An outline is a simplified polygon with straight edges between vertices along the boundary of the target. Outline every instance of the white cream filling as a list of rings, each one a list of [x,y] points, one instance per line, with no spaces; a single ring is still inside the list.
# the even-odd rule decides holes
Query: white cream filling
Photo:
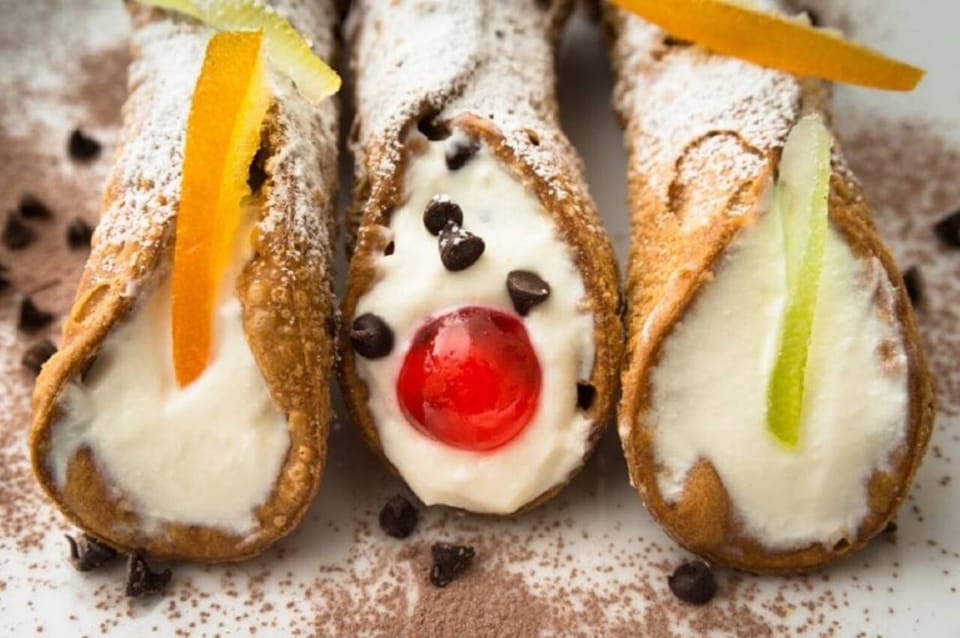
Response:
[[[890,283],[878,261],[858,259],[833,227],[829,230],[809,357],[801,437],[797,449],[787,449],[766,430],[766,392],[777,349],[786,296],[785,267],[781,219],[769,213],[745,231],[717,269],[716,279],[705,287],[666,340],[660,360],[652,375],[652,408],[649,417],[654,429],[658,487],[668,502],[679,499],[688,472],[701,457],[713,464],[746,531],[770,549],[789,549],[815,542],[833,543],[854,536],[868,509],[867,483],[874,471],[888,466],[890,454],[904,441],[908,404],[906,356],[896,328],[880,318],[877,300],[890,292]],[[882,343],[891,349],[882,363],[878,351]]]
[[[64,418],[52,428],[50,466],[57,485],[64,486],[68,461],[80,447],[89,447],[97,464],[130,499],[148,533],[164,522],[209,526],[238,534],[249,533],[257,524],[255,509],[270,497],[290,444],[284,416],[274,407],[265,382],[249,348],[242,325],[240,303],[235,294],[235,272],[225,280],[216,313],[214,332],[214,357],[200,377],[183,389],[177,386],[172,363],[170,278],[166,278],[106,339],[85,383],[73,382],[66,388]]]
[[[591,423],[577,407],[576,383],[590,378],[594,357],[592,313],[584,307],[585,287],[569,251],[534,195],[506,171],[485,146],[457,172],[446,169],[443,146],[462,138],[459,132],[446,142],[429,142],[424,153],[410,158],[405,179],[405,201],[392,215],[387,233],[395,244],[394,254],[376,257],[377,283],[359,300],[356,315],[371,312],[382,316],[395,333],[395,347],[386,358],[371,360],[357,356],[357,372],[370,390],[369,405],[385,454],[419,498],[427,504],[443,504],[480,512],[509,514],[563,480],[582,463]],[[538,408],[531,422],[514,440],[490,452],[475,452],[450,447],[421,433],[405,418],[396,396],[396,381],[411,340],[426,318],[463,305],[481,305],[514,313],[505,285],[507,274],[514,269],[533,270],[551,285],[551,296],[522,319],[540,363],[543,376]],[[461,272],[447,272],[440,261],[437,238],[424,229],[423,213],[431,197],[442,194],[448,196],[464,210],[464,228],[485,240],[486,250],[475,264]]]

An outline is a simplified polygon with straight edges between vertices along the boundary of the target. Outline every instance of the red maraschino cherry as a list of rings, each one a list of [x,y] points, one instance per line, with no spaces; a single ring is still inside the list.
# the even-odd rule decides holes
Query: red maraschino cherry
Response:
[[[450,446],[475,451],[493,450],[511,441],[530,423],[537,409],[542,377],[539,363],[522,322],[515,316],[496,310],[480,307],[464,307],[430,319],[418,331],[405,357],[397,383],[398,400],[408,419],[422,432]]]

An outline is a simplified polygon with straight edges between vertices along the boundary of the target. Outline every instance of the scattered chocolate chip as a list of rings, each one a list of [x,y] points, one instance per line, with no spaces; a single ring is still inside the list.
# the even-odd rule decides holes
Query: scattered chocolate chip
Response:
[[[507,289],[515,310],[522,316],[526,316],[533,308],[547,300],[550,294],[550,285],[534,272],[523,270],[514,270],[508,274],[506,282]]]
[[[668,585],[675,596],[685,602],[698,605],[707,603],[713,598],[717,590],[717,585],[712,571],[708,564],[700,560],[694,560],[680,565],[668,579]]]
[[[941,241],[950,246],[956,248],[960,248],[960,210],[957,210],[937,222],[934,227],[934,232]]]
[[[460,138],[458,139],[452,139],[447,145],[445,152],[445,156],[446,164],[449,170],[454,171],[458,170],[464,166],[480,149],[480,144],[477,140]]]
[[[140,553],[135,553],[128,556],[125,584],[125,592],[127,596],[134,597],[145,595],[162,593],[169,582],[172,574],[170,569],[166,569],[160,572],[154,572]]]
[[[72,158],[80,160],[89,160],[97,158],[101,151],[101,144],[97,141],[86,134],[82,130],[78,128],[71,133],[68,143],[68,152]]]
[[[919,307],[923,301],[923,281],[922,276],[917,266],[911,266],[903,272],[904,283],[909,299],[914,307]]]
[[[11,284],[9,280],[6,275],[6,267],[2,264],[0,264],[0,293],[3,293],[11,287]]]
[[[86,534],[82,534],[76,539],[69,535],[65,535],[69,545],[69,558],[72,565],[79,571],[85,572],[98,568],[118,555],[117,551]]]
[[[801,12],[806,14],[809,20],[810,25],[815,27],[819,27],[823,24],[822,20],[818,12],[813,9],[809,7],[802,7]]]
[[[418,521],[418,512],[408,499],[401,495],[396,495],[386,502],[379,514],[379,524],[385,533],[396,538],[406,538],[411,534]]]
[[[28,226],[18,217],[11,214],[7,221],[0,239],[7,248],[11,250],[21,250],[32,244],[36,238],[36,234],[34,230]]]
[[[43,328],[50,324],[54,318],[53,314],[37,307],[30,297],[28,296],[21,301],[19,313],[18,328],[23,331],[28,332],[34,332]]]
[[[267,178],[265,167],[267,156],[267,151],[265,147],[261,145],[256,152],[254,157],[248,169],[248,174],[247,183],[252,193],[258,193],[261,189]]]
[[[389,256],[395,253],[395,242],[391,241],[384,247],[383,253],[385,256]]]
[[[664,46],[682,47],[691,46],[693,43],[690,41],[679,38],[669,34],[664,37],[663,42]]]
[[[439,112],[433,111],[418,119],[417,128],[429,141],[440,141],[448,138],[451,134],[449,127],[439,119]]]
[[[354,319],[351,325],[350,339],[355,351],[362,356],[368,359],[375,359],[385,357],[391,352],[394,342],[394,336],[392,330],[382,318],[372,313],[366,313]]]
[[[586,383],[577,383],[577,404],[580,409],[585,411],[590,409],[594,401],[596,395],[596,391],[593,385]]]
[[[29,347],[25,352],[21,360],[23,367],[38,375],[44,363],[48,360],[56,353],[57,349],[53,342],[48,339],[43,339]]]
[[[430,582],[437,587],[445,587],[470,566],[475,556],[475,551],[472,547],[441,542],[436,542],[431,548],[433,563],[430,574]]]
[[[439,249],[442,263],[446,269],[453,272],[462,271],[474,264],[482,255],[485,249],[485,243],[481,238],[453,224],[449,223],[440,233],[439,242]]]
[[[423,222],[428,232],[435,236],[439,235],[449,222],[457,226],[462,226],[463,222],[463,213],[460,206],[444,195],[433,196],[423,212]]]
[[[898,530],[898,526],[896,521],[889,521],[886,525],[882,531],[883,534],[890,535],[896,534]]]
[[[18,209],[20,216],[26,219],[39,220],[49,220],[53,218],[53,213],[49,207],[35,196],[28,193],[21,198]]]
[[[87,222],[80,218],[75,218],[68,226],[66,230],[66,241],[71,249],[76,250],[88,248],[92,239],[93,229]]]

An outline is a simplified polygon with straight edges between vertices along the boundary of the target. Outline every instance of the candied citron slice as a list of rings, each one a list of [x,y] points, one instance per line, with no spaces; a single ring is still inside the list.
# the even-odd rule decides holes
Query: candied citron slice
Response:
[[[694,42],[708,49],[762,66],[772,67],[798,75],[814,76],[829,80],[881,89],[907,91],[914,89],[924,75],[923,70],[843,38],[831,30],[816,28],[803,21],[760,10],[729,0],[612,0],[618,5],[661,27],[673,36]]]
[[[799,443],[802,424],[807,362],[823,267],[825,247],[828,230],[828,207],[831,143],[830,135],[819,115],[812,115],[804,118],[794,126],[787,139],[779,166],[779,177],[775,187],[772,214],[779,215],[782,223],[786,264],[787,298],[781,329],[779,345],[767,392],[767,430],[790,449]]]
[[[174,370],[179,386],[187,386],[203,373],[211,356],[214,308],[225,273],[232,260],[242,213],[242,200],[250,193],[247,181],[249,167],[259,146],[261,129],[271,98],[265,75],[265,65],[261,54],[262,34],[258,32],[223,32],[213,36],[208,44],[203,64],[194,92],[188,122],[182,171],[181,199],[177,215],[172,281],[172,326]]]
[[[337,92],[341,85],[341,77],[312,51],[309,42],[275,9],[261,0],[136,0],[142,4],[179,12],[201,21],[219,30],[229,31],[248,30],[259,30],[263,32],[267,56],[273,66],[293,81],[302,95],[309,101],[315,104]]]

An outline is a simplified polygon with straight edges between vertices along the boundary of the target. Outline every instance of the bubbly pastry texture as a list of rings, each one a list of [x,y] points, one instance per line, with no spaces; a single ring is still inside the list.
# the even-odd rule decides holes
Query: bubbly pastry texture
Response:
[[[835,229],[829,228],[808,363],[804,410],[799,445],[793,450],[782,445],[766,428],[766,391],[775,358],[786,299],[785,260],[781,221],[775,214],[765,214],[742,234],[716,267],[716,280],[706,284],[664,344],[658,364],[651,376],[652,399],[649,421],[653,427],[659,491],[669,503],[681,496],[687,473],[701,457],[712,464],[723,483],[735,514],[744,531],[770,549],[787,550],[815,542],[832,543],[855,536],[860,522],[869,510],[867,483],[874,472],[888,467],[891,454],[903,443],[908,416],[907,358],[899,333],[883,303],[892,295],[892,286],[877,260],[857,258]]]
[[[148,533],[162,522],[203,525],[243,535],[257,526],[256,507],[268,501],[290,443],[284,415],[275,408],[266,384],[247,343],[242,324],[241,307],[234,290],[235,269],[227,275],[214,318],[214,354],[206,370],[191,384],[181,389],[176,383],[172,361],[170,281],[166,275],[133,313],[108,336],[85,381],[73,380],[65,391],[64,418],[52,429],[50,463],[54,480],[61,488],[66,482],[67,463],[77,450],[86,446],[109,479],[131,499]]]
[[[370,390],[369,406],[386,456],[421,500],[486,513],[510,513],[565,479],[583,462],[591,423],[577,405],[576,382],[589,379],[594,363],[593,316],[583,302],[586,290],[568,247],[559,239],[555,227],[534,196],[500,164],[485,145],[459,170],[448,170],[444,156],[446,145],[465,142],[457,131],[449,140],[429,142],[417,137],[405,176],[405,201],[391,216],[390,227],[383,230],[394,243],[394,253],[377,257],[377,282],[358,302],[356,316],[369,312],[380,315],[395,333],[395,344],[389,355],[380,359],[357,358],[357,372]],[[549,283],[552,294],[522,319],[543,372],[539,405],[531,422],[514,440],[492,451],[477,452],[450,447],[419,432],[404,416],[396,395],[396,381],[411,340],[427,318],[465,305],[479,305],[515,313],[505,286],[508,272],[519,269],[532,270]],[[445,270],[438,251],[438,239],[426,230],[422,217],[429,200],[444,194],[463,209],[463,228],[483,239],[487,248],[477,262],[461,272]]]

